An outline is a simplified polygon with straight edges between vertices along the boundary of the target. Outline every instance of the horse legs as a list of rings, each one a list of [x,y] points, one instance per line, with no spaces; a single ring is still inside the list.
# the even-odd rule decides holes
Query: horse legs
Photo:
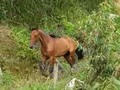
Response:
[[[40,61],[41,67],[41,68],[43,71],[46,67],[46,60],[49,58],[43,55],[42,56],[42,64]]]
[[[54,58],[52,55],[49,59],[49,61],[48,68],[51,73],[53,72],[53,67],[56,62],[55,56]]]
[[[78,62],[78,58],[75,52],[77,50],[75,49],[71,49],[70,52],[70,56],[72,59],[73,64],[77,64]]]
[[[76,57],[76,53],[75,52],[73,56],[71,56],[73,62],[72,66],[71,71],[78,70],[77,66],[78,60],[77,55]]]
[[[70,55],[64,55],[64,57],[69,64],[70,64],[70,65],[72,69],[72,63],[73,63],[71,59]]]
[[[43,55],[42,56],[42,61],[40,61],[39,66],[40,66],[40,70],[43,75],[48,76],[53,72],[53,66],[54,62],[53,64],[54,59],[53,61],[54,58],[50,57],[50,58]]]
[[[54,63],[56,63],[56,58],[53,56],[51,56],[50,59],[50,65],[52,65],[53,67]]]
[[[69,54],[65,54],[64,57],[70,65],[72,69],[76,67],[77,60],[76,59],[78,58],[75,58],[75,52],[70,52]]]

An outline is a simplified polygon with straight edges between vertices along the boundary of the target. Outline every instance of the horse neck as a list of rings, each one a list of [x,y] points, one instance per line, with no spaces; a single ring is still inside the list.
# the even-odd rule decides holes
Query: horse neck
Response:
[[[49,42],[49,38],[51,37],[42,31],[39,31],[39,35],[40,39],[39,39],[41,43],[42,46],[46,47],[48,42]]]

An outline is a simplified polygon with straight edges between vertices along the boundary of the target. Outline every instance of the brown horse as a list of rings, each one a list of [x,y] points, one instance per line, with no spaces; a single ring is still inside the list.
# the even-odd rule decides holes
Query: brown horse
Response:
[[[77,42],[76,42],[72,39],[68,37],[54,38],[50,36],[41,30],[37,29],[32,29],[30,41],[30,48],[33,48],[36,43],[36,42],[40,41],[41,45],[42,62],[44,64],[46,60],[48,60],[49,58],[50,62],[49,64],[53,66],[54,63],[56,63],[56,57],[64,56],[64,57],[70,65],[71,67],[72,68],[73,68],[76,62],[75,58],[74,54],[75,56],[75,52],[77,47]]]

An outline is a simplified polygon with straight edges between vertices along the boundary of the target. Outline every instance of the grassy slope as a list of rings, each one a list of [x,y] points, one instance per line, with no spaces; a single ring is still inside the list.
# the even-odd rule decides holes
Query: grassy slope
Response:
[[[1,89],[6,90],[38,90],[36,89],[43,90],[53,90],[53,87],[51,86],[53,83],[52,79],[48,81],[47,82],[47,78],[41,75],[38,68],[38,64],[35,62],[30,62],[30,60],[20,59],[18,58],[20,57],[16,57],[16,52],[17,46],[11,35],[11,30],[6,26],[0,26],[0,63],[4,74],[3,75],[3,82],[1,82],[0,87]],[[83,61],[79,64],[80,72],[72,75],[66,70],[67,72],[68,73],[64,74],[63,78],[59,80],[57,85],[56,90],[63,90],[63,89],[68,82],[73,78],[75,77],[83,80],[84,78],[85,80],[85,72],[82,72],[88,67],[84,64],[80,64],[85,62]]]

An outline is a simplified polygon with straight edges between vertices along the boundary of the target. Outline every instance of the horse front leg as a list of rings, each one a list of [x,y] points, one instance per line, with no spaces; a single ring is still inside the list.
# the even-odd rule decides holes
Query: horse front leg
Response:
[[[54,72],[53,71],[53,68],[55,67],[53,67],[56,59],[54,58],[56,57],[50,57],[48,62],[49,62],[48,66],[47,67],[49,68],[47,68],[50,73]]]
[[[48,65],[49,65],[49,61],[48,60],[49,58],[45,56],[42,56],[42,61],[39,62],[39,65],[41,73],[46,76],[49,76],[50,73]]]
[[[56,58],[53,56],[51,56],[50,59],[50,63],[49,64],[50,70],[54,68],[53,67],[56,62]]]
[[[54,68],[51,69],[53,69],[53,73],[54,85],[55,86],[58,79],[58,63],[56,62],[56,58],[55,57],[51,57],[50,60],[50,66]]]
[[[49,65],[52,66],[56,63],[56,58],[53,56],[50,57],[50,61]]]
[[[42,56],[42,64],[40,61],[41,65],[41,69],[43,69],[44,70],[46,66],[46,60],[49,58],[43,55]]]

